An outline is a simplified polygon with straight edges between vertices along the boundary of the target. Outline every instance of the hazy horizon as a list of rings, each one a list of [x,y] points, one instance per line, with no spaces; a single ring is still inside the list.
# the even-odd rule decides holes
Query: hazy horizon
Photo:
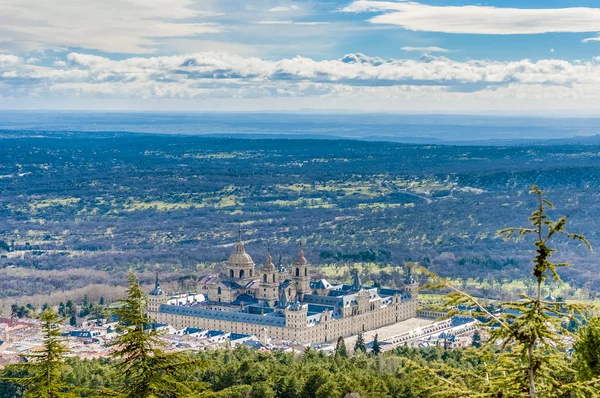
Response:
[[[377,140],[437,142],[499,140],[534,140],[567,139],[600,135],[600,118],[571,118],[515,117],[479,115],[440,115],[373,113],[359,113],[352,115],[345,113],[227,112],[157,112],[51,111],[0,111],[0,131],[71,132],[116,132],[205,135],[265,135],[271,138],[282,137],[373,139]]]

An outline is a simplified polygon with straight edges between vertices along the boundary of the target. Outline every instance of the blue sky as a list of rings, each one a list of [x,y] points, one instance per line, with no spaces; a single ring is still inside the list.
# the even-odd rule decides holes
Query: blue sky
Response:
[[[43,0],[3,0],[0,15],[0,108],[178,110],[288,110],[312,108],[323,109],[398,112],[494,113],[503,112],[597,115],[600,100],[600,9],[596,1],[491,1],[483,3],[459,1],[427,0],[419,2],[354,0],[312,1],[138,0],[62,0],[56,3]]]

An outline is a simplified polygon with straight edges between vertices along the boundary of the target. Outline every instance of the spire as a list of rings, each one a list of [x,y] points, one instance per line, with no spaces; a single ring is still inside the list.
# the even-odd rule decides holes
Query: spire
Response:
[[[299,250],[298,255],[294,263],[294,265],[307,265],[308,263],[308,262],[304,256],[304,254],[302,246],[302,242],[300,242],[299,246]]]
[[[243,253],[245,252],[244,245],[242,241],[242,233],[241,226],[238,231],[238,240],[235,246],[237,254],[238,253]]]
[[[352,281],[353,279],[352,286],[352,290],[358,291],[361,289],[362,285],[359,275],[359,273],[357,269],[354,269],[352,273]]]
[[[287,271],[286,270],[285,266],[283,266],[282,260],[282,256],[281,252],[279,252],[278,257],[277,263],[278,262],[277,266],[278,272],[279,272],[283,273]]]
[[[281,291],[278,304],[279,307],[286,308],[288,304],[285,288],[284,287]]]
[[[267,252],[267,254],[263,268],[263,270],[268,271],[275,271],[275,267],[272,261],[270,247],[268,247]]]
[[[413,277],[412,274],[412,267],[408,266],[407,269],[407,273],[406,277],[404,281],[404,284],[408,285],[417,283]]]
[[[158,274],[158,270],[156,273],[155,286],[154,288],[149,294],[154,296],[163,295],[164,293],[160,286]]]

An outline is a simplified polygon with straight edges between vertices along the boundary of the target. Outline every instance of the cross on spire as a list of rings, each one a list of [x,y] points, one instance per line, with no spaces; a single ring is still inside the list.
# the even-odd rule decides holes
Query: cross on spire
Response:
[[[241,224],[238,229],[238,240],[235,246],[238,253],[241,253],[245,251],[244,248],[244,246],[242,240],[242,233]]]

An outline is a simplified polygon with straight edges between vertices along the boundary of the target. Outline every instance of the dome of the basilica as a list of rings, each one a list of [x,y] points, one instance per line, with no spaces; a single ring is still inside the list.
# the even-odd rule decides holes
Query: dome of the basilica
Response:
[[[254,267],[254,263],[250,255],[247,252],[246,254],[243,243],[240,239],[236,244],[236,248],[234,252],[229,256],[228,263],[230,267]]]

